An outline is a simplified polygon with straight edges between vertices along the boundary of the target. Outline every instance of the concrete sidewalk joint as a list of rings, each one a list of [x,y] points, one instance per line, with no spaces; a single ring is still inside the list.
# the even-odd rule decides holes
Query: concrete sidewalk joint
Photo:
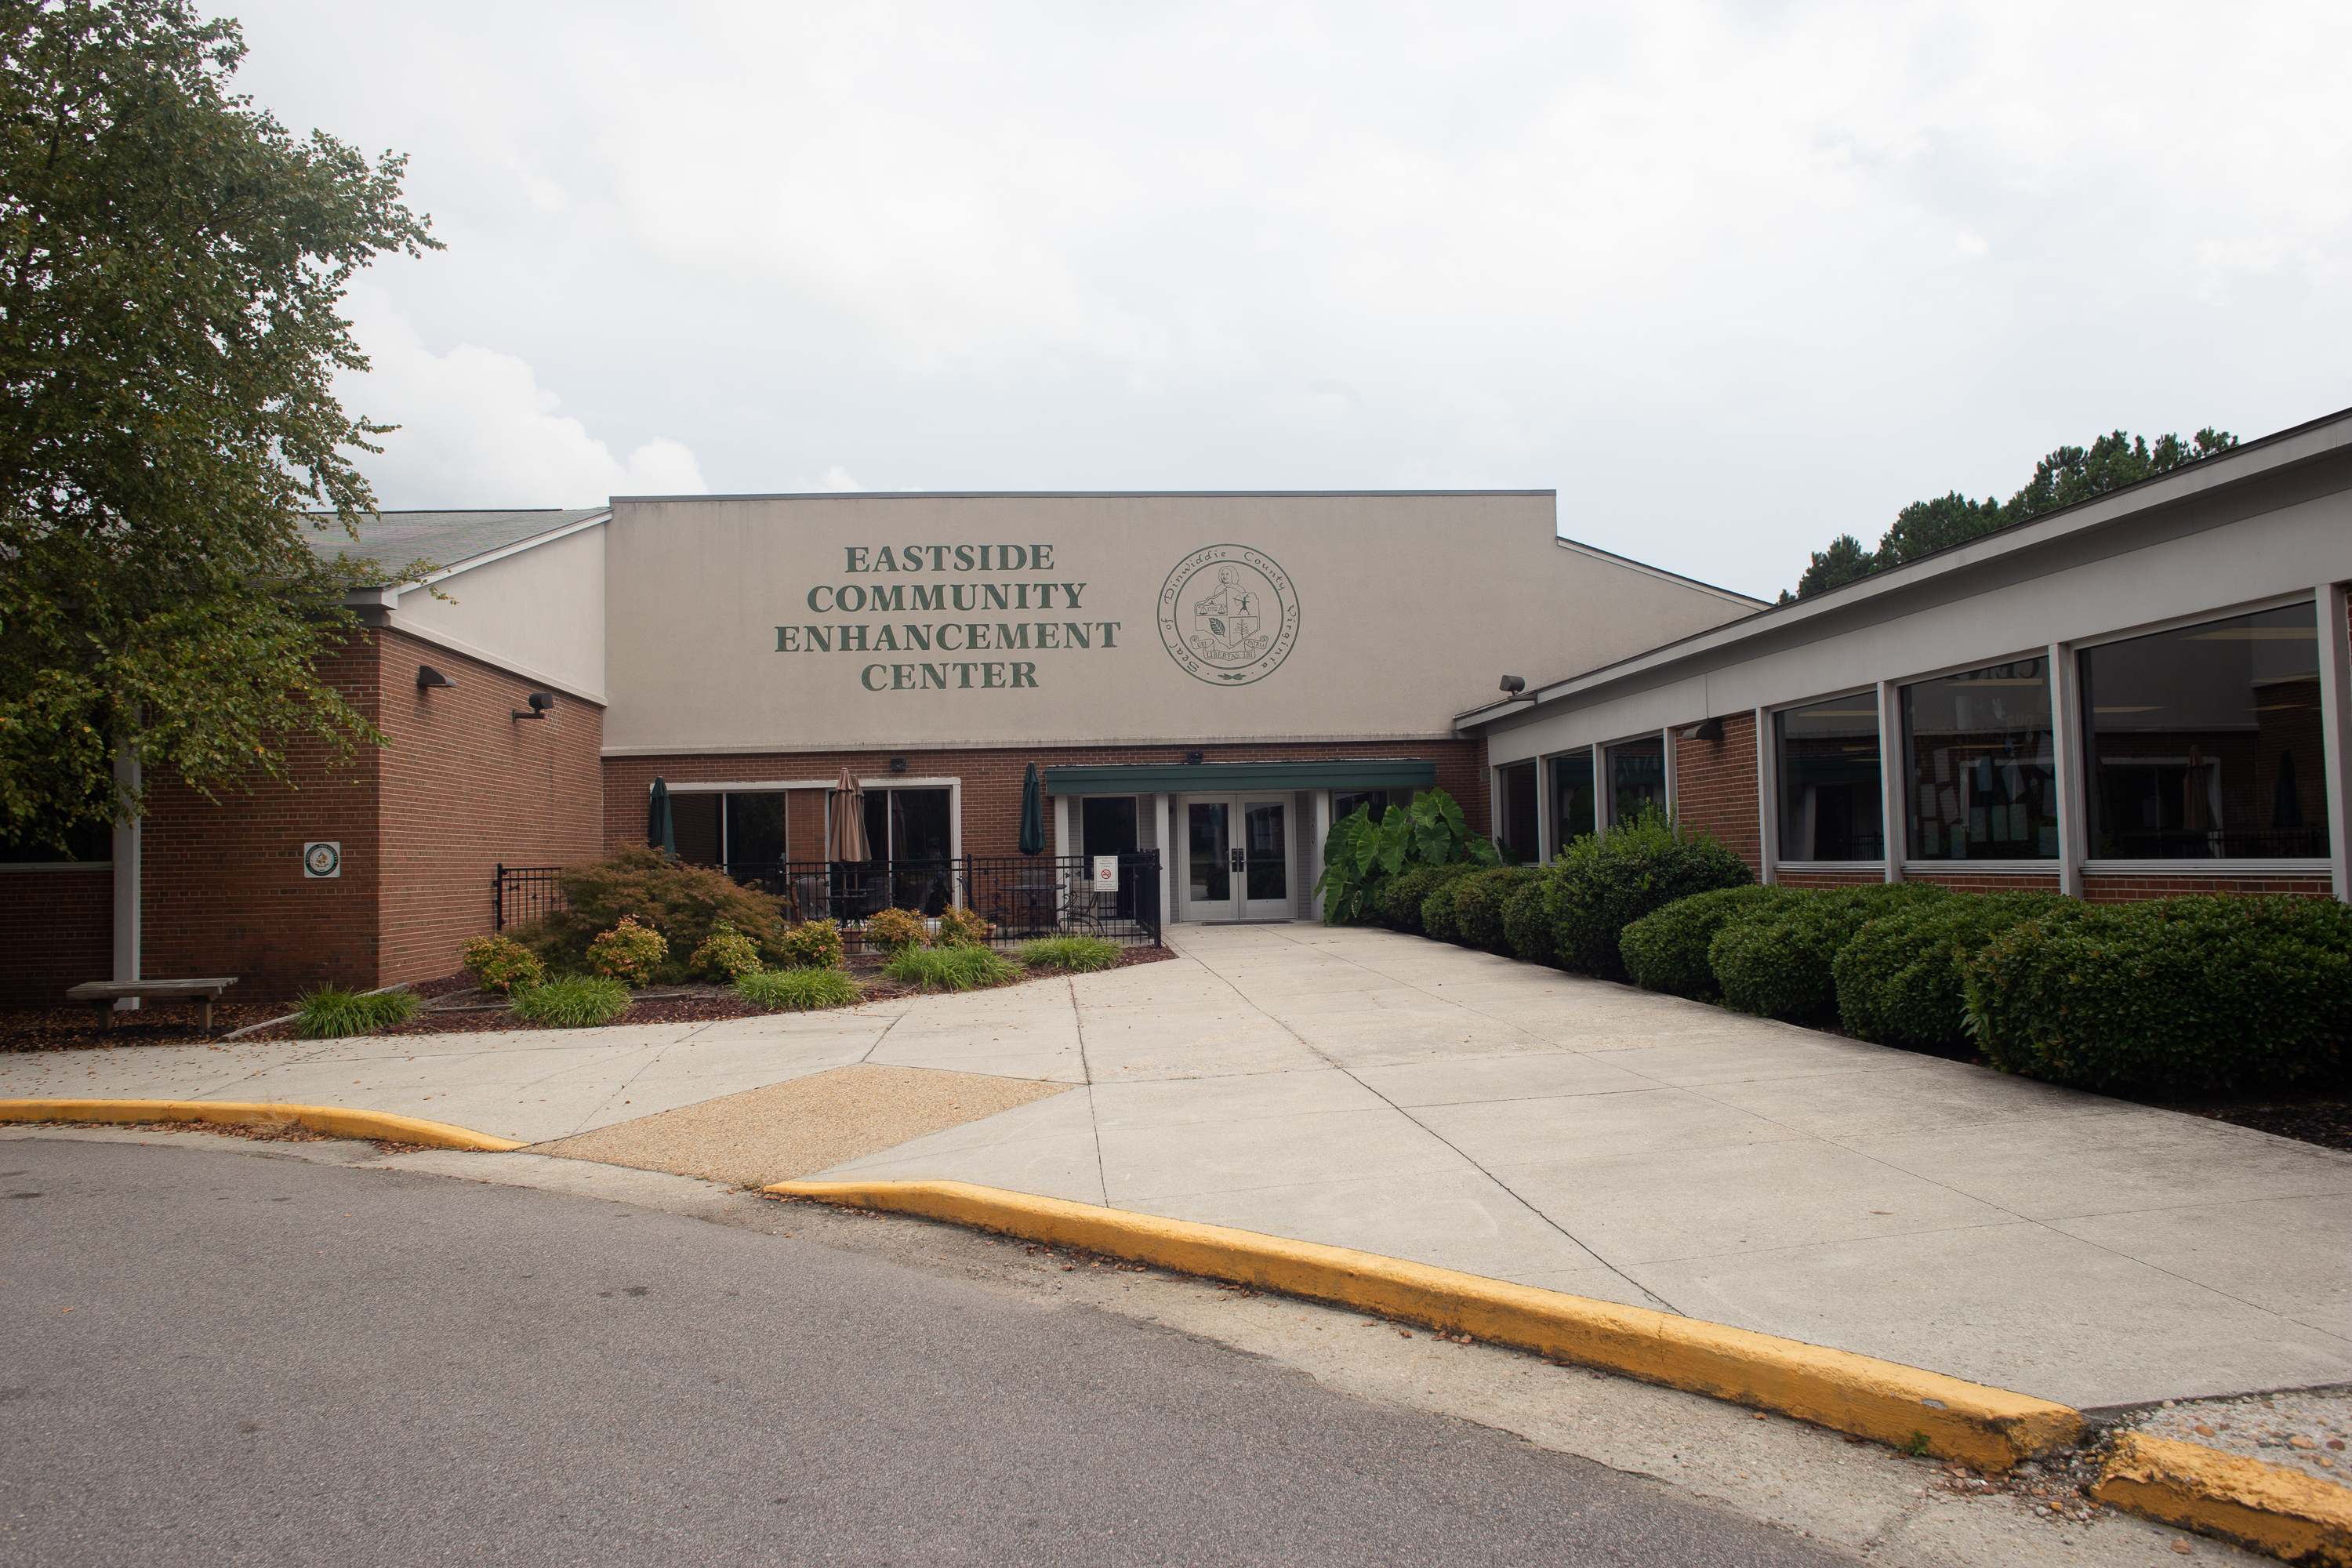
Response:
[[[765,1186],[770,1194],[908,1214],[1089,1251],[1347,1307],[1795,1417],[1850,1434],[1997,1471],[2077,1440],[2084,1427],[2081,1414],[2066,1406],[1870,1357],[1652,1310],[1523,1286],[1353,1250],[946,1181],[795,1181]]]
[[[197,1121],[218,1124],[300,1125],[323,1133],[355,1139],[380,1140],[474,1152],[504,1152],[526,1147],[520,1142],[452,1125],[393,1113],[339,1107],[258,1102],[223,1102],[186,1100],[105,1099],[101,1100],[21,1099],[0,1100],[0,1123],[69,1122],[139,1123],[170,1121]]]

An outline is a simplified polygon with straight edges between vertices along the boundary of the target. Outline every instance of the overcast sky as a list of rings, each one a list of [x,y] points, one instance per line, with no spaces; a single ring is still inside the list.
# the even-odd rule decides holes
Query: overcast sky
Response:
[[[1563,534],[1759,595],[1792,583],[1809,551],[1845,530],[1872,544],[1904,502],[1953,488],[2006,498],[2046,449],[2115,427],[2268,433],[2352,404],[2352,118],[2342,112],[2352,9],[2339,5],[543,5],[411,0],[385,8],[273,0],[236,8],[253,49],[239,84],[291,126],[411,154],[409,192],[448,249],[374,267],[350,302],[374,371],[346,384],[346,405],[404,425],[368,468],[387,508],[596,504],[610,494],[828,489],[1557,488]]]

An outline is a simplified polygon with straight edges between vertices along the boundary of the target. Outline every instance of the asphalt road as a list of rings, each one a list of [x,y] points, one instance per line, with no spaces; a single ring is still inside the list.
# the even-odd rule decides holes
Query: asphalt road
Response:
[[[768,1563],[1793,1564],[1853,1561],[1624,1475],[1466,1423],[1359,1402],[1275,1363],[1093,1309],[1040,1304],[821,1246],[614,1204],[422,1175],[177,1148],[60,1141],[9,1143],[0,1165],[0,1563]]]

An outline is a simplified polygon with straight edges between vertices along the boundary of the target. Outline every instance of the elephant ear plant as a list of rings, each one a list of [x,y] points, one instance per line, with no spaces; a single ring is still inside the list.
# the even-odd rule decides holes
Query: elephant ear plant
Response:
[[[1407,807],[1391,804],[1377,824],[1364,805],[1333,826],[1325,845],[1325,867],[1314,890],[1324,899],[1325,922],[1336,924],[1360,921],[1373,912],[1370,899],[1382,880],[1402,874],[1408,867],[1441,867],[1462,864],[1488,868],[1502,863],[1490,840],[1470,832],[1460,806],[1445,790],[1433,789],[1415,795]]]

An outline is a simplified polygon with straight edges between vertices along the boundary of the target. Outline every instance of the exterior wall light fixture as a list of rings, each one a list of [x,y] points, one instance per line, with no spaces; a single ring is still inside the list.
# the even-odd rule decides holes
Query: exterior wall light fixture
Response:
[[[1537,700],[1534,694],[1526,692],[1526,682],[1524,678],[1514,675],[1506,675],[1501,678],[1499,688],[1512,700],[1523,700],[1533,701]]]
[[[530,719],[544,720],[555,704],[555,699],[552,693],[541,691],[529,693],[527,700],[530,709],[512,710],[511,717],[516,720]]]
[[[1204,755],[1203,752],[1199,750],[1186,751],[1184,761],[1187,765],[1197,765],[1202,763]]]
[[[902,774],[908,772],[908,759],[902,756],[889,758],[889,771],[895,774]]]
[[[428,690],[436,688],[455,689],[454,683],[436,668],[427,665],[419,665],[415,684],[419,690]]]
[[[1720,741],[1724,738],[1724,725],[1721,717],[1711,717],[1697,724],[1679,731],[1679,738],[1685,740]]]

